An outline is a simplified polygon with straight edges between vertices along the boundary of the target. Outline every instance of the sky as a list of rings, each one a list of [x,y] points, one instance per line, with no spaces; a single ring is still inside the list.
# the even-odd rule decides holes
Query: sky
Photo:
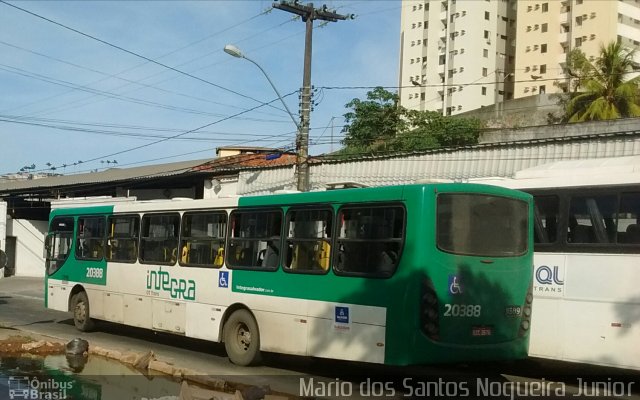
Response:
[[[213,158],[217,147],[237,145],[295,149],[296,127],[264,75],[251,62],[223,53],[225,44],[233,44],[265,70],[297,119],[299,108],[298,90],[302,87],[305,24],[293,14],[272,8],[272,1],[1,1],[0,11],[0,175],[14,173],[26,167],[28,172],[83,173],[97,170]],[[365,98],[368,89],[376,86],[397,87],[399,58],[401,1],[330,1],[315,4],[316,8],[325,5],[341,14],[355,14],[355,19],[325,23],[316,20],[313,31],[312,76],[315,103],[311,116],[309,154],[316,155],[339,149],[346,104],[353,98]]]

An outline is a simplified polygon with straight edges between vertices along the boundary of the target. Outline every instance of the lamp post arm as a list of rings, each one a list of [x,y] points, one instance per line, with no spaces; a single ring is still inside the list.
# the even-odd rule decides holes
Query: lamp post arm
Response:
[[[243,55],[242,54],[242,58],[243,58],[252,63],[259,68],[266,78],[279,98],[298,130],[299,133],[301,127],[290,110],[282,97],[274,84],[266,72],[258,63]]]

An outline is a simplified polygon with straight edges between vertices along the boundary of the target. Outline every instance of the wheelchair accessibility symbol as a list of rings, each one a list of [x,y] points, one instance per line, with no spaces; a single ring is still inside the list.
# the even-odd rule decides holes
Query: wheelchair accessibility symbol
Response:
[[[227,271],[219,271],[219,287],[222,287],[227,288],[229,285],[229,272]]]
[[[461,282],[460,277],[456,275],[449,275],[448,282],[449,286],[448,288],[449,294],[455,295],[464,293],[463,292],[463,288]]]

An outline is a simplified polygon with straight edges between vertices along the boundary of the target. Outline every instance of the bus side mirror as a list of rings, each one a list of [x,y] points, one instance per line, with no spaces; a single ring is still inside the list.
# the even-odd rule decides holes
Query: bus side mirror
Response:
[[[2,269],[6,266],[7,262],[7,257],[5,252],[1,250],[0,251],[0,269]]]

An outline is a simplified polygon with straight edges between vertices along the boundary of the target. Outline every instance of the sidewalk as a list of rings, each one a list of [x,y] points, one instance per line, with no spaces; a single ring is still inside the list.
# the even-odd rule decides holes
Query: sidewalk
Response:
[[[31,298],[40,300],[44,299],[44,277],[19,277],[13,276],[11,277],[6,277],[0,278],[0,296],[4,295],[8,295]]]

